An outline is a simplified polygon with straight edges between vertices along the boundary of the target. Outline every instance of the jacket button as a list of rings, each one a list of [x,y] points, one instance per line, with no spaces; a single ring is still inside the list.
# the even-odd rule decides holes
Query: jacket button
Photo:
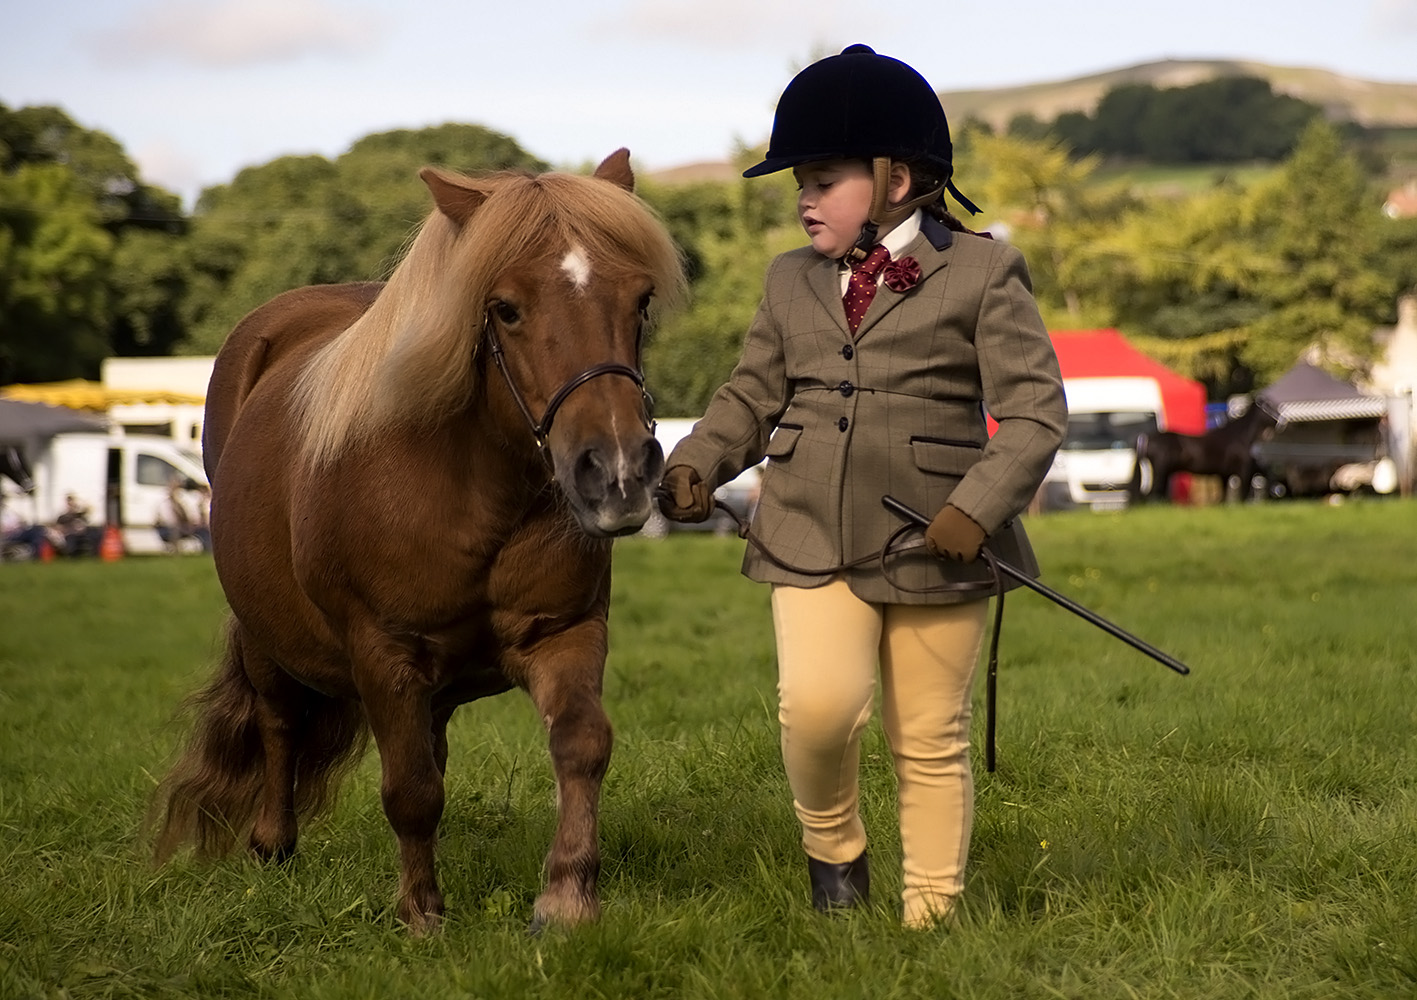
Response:
[[[855,389],[854,385],[848,380],[844,380],[835,388],[845,397],[849,397],[854,393]]]
[[[839,431],[844,432],[849,428],[849,419],[843,416],[838,420],[838,427]]]
[[[843,346],[840,353],[847,360],[851,360],[854,355],[854,349],[852,345],[848,344]]]

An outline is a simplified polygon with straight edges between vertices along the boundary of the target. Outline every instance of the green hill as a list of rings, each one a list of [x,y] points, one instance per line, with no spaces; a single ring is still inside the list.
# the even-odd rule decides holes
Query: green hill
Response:
[[[1417,127],[1417,83],[1392,83],[1361,80],[1320,69],[1274,66],[1257,62],[1217,59],[1156,61],[1071,79],[984,90],[945,91],[939,95],[952,122],[976,117],[1001,130],[1016,115],[1027,112],[1043,122],[1069,111],[1092,113],[1103,95],[1117,86],[1136,84],[1165,88],[1190,86],[1223,76],[1252,76],[1268,80],[1274,90],[1323,107],[1332,121],[1355,121],[1367,127]]]
[[[1258,62],[1229,59],[1194,59],[1151,62],[1070,79],[991,89],[945,91],[938,94],[954,127],[975,117],[1002,131],[1016,114],[1029,113],[1042,122],[1051,122],[1064,112],[1077,111],[1091,114],[1104,94],[1119,85],[1138,84],[1164,88],[1189,86],[1227,75],[1259,77],[1268,80],[1274,90],[1321,106],[1333,121],[1353,121],[1370,128],[1417,129],[1417,83],[1370,82],[1315,68],[1275,66]],[[726,160],[691,164],[659,171],[650,176],[661,183],[678,184],[707,180],[726,181],[737,177],[737,171]],[[1404,150],[1394,148],[1404,161],[1413,158]]]

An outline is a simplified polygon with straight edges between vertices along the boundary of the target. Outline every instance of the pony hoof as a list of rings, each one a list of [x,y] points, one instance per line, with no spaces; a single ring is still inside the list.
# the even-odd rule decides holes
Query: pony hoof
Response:
[[[249,845],[250,852],[259,862],[281,864],[288,862],[295,856],[295,843],[268,845],[260,843],[253,840]]]
[[[411,936],[421,938],[437,935],[441,930],[443,916],[439,913],[419,913],[415,914],[401,915],[400,918],[407,927]]]
[[[398,916],[414,937],[425,937],[440,932],[444,909],[440,894],[423,905],[417,905],[406,899],[399,905]]]
[[[577,892],[565,895],[549,892],[537,899],[533,909],[533,917],[528,929],[529,935],[540,935],[549,925],[567,929],[597,921],[600,916],[600,906],[597,898]]]

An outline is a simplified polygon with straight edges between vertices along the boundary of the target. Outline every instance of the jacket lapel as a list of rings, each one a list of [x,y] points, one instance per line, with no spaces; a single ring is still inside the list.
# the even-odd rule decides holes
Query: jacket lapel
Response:
[[[897,292],[891,289],[882,281],[855,335],[858,342],[876,323],[909,296],[934,273],[947,265],[954,238],[954,233],[931,216],[927,215],[922,220],[920,233],[905,249],[899,257],[914,257],[920,266],[921,276],[915,286],[903,292]],[[844,316],[845,309],[837,309]],[[845,330],[844,317],[841,324]]]
[[[840,285],[840,266],[837,260],[822,257],[810,270],[808,274],[809,287],[817,298],[821,301],[828,314],[833,318],[843,334],[849,337]]]

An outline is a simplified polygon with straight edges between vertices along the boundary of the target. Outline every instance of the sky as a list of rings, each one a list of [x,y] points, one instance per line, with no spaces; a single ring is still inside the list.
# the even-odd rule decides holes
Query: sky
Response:
[[[483,125],[511,136],[526,150],[557,166],[578,167],[627,146],[638,169],[651,171],[728,158],[737,145],[766,141],[777,96],[800,67],[858,41],[911,64],[940,92],[1055,81],[1162,59],[1230,58],[1325,69],[1368,80],[1417,84],[1417,0],[1073,0],[939,0],[913,5],[843,0],[580,0],[5,0],[0,24],[0,102],[10,107],[57,104],[82,126],[108,133],[122,144],[146,181],[181,194],[189,207],[202,187],[229,182],[240,169],[290,154],[337,156],[365,134],[455,122]]]

